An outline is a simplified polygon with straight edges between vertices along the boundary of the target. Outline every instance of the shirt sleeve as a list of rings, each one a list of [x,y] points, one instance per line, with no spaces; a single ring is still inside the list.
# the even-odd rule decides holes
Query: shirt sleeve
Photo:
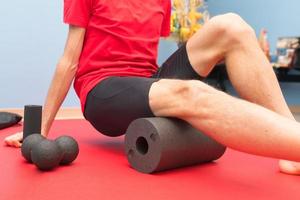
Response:
[[[80,26],[81,27],[86,28],[88,24],[91,15],[92,1],[93,0],[64,0],[64,12],[63,19],[64,23],[72,25]]]
[[[171,7],[171,0],[163,0],[164,4],[164,8],[165,12],[164,18],[162,24],[161,31],[161,35],[162,37],[166,37],[170,35],[170,29]]]

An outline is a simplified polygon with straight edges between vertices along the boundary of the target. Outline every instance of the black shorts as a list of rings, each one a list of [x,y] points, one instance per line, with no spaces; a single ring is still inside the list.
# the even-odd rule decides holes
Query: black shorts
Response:
[[[149,101],[148,96],[150,88],[153,82],[155,82],[162,78],[190,80],[195,79],[201,80],[202,79],[193,69],[188,59],[187,53],[185,44],[169,57],[151,78],[135,77],[118,77],[114,76],[103,80],[90,91],[87,98],[84,115],[87,120],[100,132],[105,135],[112,136],[119,136],[125,133],[128,126],[132,121],[138,118],[149,117],[154,117],[149,105]]]

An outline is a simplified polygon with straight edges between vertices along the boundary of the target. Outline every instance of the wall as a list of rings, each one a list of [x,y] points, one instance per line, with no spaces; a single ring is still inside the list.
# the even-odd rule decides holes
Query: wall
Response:
[[[212,15],[215,15],[229,12],[233,12],[237,13],[243,17],[250,25],[254,27],[258,34],[261,28],[266,28],[269,32],[269,38],[272,49],[274,51],[277,39],[280,36],[300,36],[300,27],[299,23],[300,15],[299,9],[300,5],[300,1],[298,0],[278,1],[280,0],[224,0],[208,0],[209,10]]]
[[[1,14],[0,21],[0,108],[11,107],[21,108],[25,104],[42,104],[44,99],[55,68],[56,63],[63,50],[67,27],[62,22],[62,5],[63,1],[35,1],[31,0],[25,1],[12,0],[1,2],[0,11]],[[74,92],[71,92],[64,106],[74,106],[79,104],[75,97]]]
[[[0,108],[10,107],[11,108],[20,108],[27,104],[42,104],[44,100],[57,60],[62,53],[67,31],[67,26],[62,23],[62,11],[63,1],[35,1],[31,0],[25,1],[10,0],[1,2],[0,11],[1,15],[0,20]],[[288,4],[281,5],[278,1],[267,0],[263,1],[255,0],[251,1],[233,0],[209,0],[209,6],[211,14],[217,14],[232,11],[240,14],[253,26],[258,30],[262,27],[267,28],[270,32],[270,40],[273,45],[279,35],[300,35],[300,27],[297,23],[297,19],[300,15],[297,9],[300,5],[300,1],[294,0],[290,0]],[[300,98],[295,91],[299,90],[299,84],[284,84],[283,88],[290,104],[300,104]],[[160,45],[158,62],[161,63],[176,49],[176,45],[168,41],[163,41]],[[80,105],[72,89],[63,106],[71,107]],[[279,28],[279,23],[282,28]]]
[[[208,0],[208,4],[209,10],[212,15],[216,15],[225,13],[230,12],[234,12],[240,15],[255,29],[258,35],[261,28],[265,28],[269,31],[268,35],[272,51],[275,51],[276,42],[278,37],[283,36],[300,36],[300,23],[299,25],[300,14],[299,10],[300,4],[300,0],[279,1],[281,0],[245,0]],[[300,105],[300,83],[281,83],[281,86],[288,103],[294,105]]]

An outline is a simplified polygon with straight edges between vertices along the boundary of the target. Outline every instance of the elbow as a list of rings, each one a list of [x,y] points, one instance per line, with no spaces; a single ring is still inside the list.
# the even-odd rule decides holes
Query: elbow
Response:
[[[78,63],[73,63],[67,66],[68,71],[75,74],[78,68]]]
[[[67,59],[63,57],[59,60],[59,61],[57,65],[57,71],[59,72],[70,73],[75,74],[77,70],[78,66],[78,61],[75,62],[69,59]]]

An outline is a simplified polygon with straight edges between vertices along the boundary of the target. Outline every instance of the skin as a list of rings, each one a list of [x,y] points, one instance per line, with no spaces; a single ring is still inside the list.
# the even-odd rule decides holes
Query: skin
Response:
[[[279,165],[281,171],[290,174],[300,174],[300,128],[300,124],[295,121],[285,101],[272,68],[259,46],[254,32],[251,27],[238,16],[234,14],[227,14],[214,17],[187,42],[187,51],[190,62],[196,72],[204,77],[208,75],[216,64],[221,60],[225,61],[229,77],[233,85],[239,94],[244,100],[236,98],[213,88],[200,81],[195,80],[189,81],[163,79],[153,84],[149,93],[149,103],[153,113],[157,116],[175,117],[180,118],[188,122],[198,129],[212,137],[221,143],[231,148],[248,153],[281,159]],[[54,118],[66,95],[74,78],[83,43],[85,31],[83,28],[70,26],[68,38],[63,56],[59,61],[45,101],[42,125],[42,135],[47,136]],[[21,147],[22,133],[17,133],[6,138],[5,143],[10,146]]]
[[[70,88],[76,72],[80,55],[82,49],[85,32],[84,28],[74,26],[70,26],[68,35],[63,55],[59,60],[51,83],[48,91],[42,115],[42,119],[41,134],[46,137],[50,130],[52,124],[58,111],[66,96]],[[24,133],[20,132],[13,135],[9,136],[5,138],[5,142],[8,146],[21,147],[21,141]]]

